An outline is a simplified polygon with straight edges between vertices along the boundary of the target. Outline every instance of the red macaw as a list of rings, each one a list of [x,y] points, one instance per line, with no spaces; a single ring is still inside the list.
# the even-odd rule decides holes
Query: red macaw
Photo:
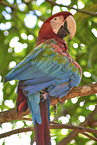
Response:
[[[37,42],[35,47],[27,57],[18,64],[5,77],[5,82],[8,81],[16,79],[19,80],[18,85],[18,89],[17,94],[18,92],[17,103],[17,111],[18,115],[24,111],[26,111],[29,106],[29,110],[30,109],[34,125],[35,131],[36,144],[39,145],[50,145],[50,137],[49,128],[50,116],[49,107],[50,105],[49,98],[54,96],[60,98],[64,96],[70,92],[71,88],[76,86],[80,83],[81,79],[82,72],[81,68],[77,62],[73,60],[71,56],[69,54],[67,44],[63,39],[63,38],[69,34],[70,36],[70,40],[72,39],[75,34],[76,30],[76,23],[71,13],[67,12],[60,12],[58,13],[53,15],[45,21],[40,29],[38,36]],[[45,99],[43,101],[43,98],[47,98]]]

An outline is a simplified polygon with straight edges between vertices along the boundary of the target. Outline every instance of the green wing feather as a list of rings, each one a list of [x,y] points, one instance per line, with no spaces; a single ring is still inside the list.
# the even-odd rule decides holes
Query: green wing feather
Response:
[[[52,42],[52,41],[47,44],[48,43],[43,43],[38,46],[33,50],[31,52],[25,59],[21,62],[5,77],[5,81],[8,81],[13,79],[17,79],[21,81],[22,85],[22,87],[21,87],[25,95],[30,95],[36,92],[44,89],[48,87],[49,92],[51,96],[57,96],[58,93],[59,95],[59,96],[63,93],[68,90],[69,92],[71,87],[75,87],[79,83],[81,79],[81,74],[78,72],[80,72],[78,68],[74,63],[74,61],[67,56],[64,56],[55,51],[54,46],[55,41]],[[59,87],[59,92],[54,89],[57,85],[57,90]],[[67,85],[68,83],[68,87],[67,89]],[[64,88],[63,90],[62,92],[62,88]],[[74,81],[75,83],[72,82]],[[63,87],[62,85],[63,83]],[[53,89],[50,89],[51,88]]]

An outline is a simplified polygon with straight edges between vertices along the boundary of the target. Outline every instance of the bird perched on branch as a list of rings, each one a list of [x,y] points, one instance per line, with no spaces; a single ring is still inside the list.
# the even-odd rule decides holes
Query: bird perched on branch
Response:
[[[5,82],[16,79],[19,80],[18,84],[17,95],[18,93],[17,100],[17,111],[18,115],[24,111],[26,111],[29,106],[29,110],[30,109],[32,117],[35,130],[35,134],[36,144],[39,145],[50,145],[50,136],[49,129],[50,117],[50,113],[49,109],[50,103],[49,98],[55,97],[59,97],[60,98],[64,96],[70,92],[71,88],[76,86],[80,83],[81,79],[82,72],[81,68],[77,62],[73,60],[68,51],[67,43],[62,39],[68,35],[70,35],[70,40],[72,39],[75,34],[76,30],[76,23],[71,13],[67,12],[60,12],[58,13],[53,15],[45,21],[40,29],[38,36],[37,42],[35,47],[26,58],[25,58],[18,64],[7,74],[5,78]]]

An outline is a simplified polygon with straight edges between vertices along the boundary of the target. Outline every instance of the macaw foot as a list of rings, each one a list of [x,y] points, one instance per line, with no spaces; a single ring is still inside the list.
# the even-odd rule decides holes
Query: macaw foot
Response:
[[[59,98],[58,102],[62,105],[63,105],[63,104]]]
[[[56,116],[57,112],[57,104],[54,104],[53,107],[55,113],[54,113]]]
[[[49,98],[49,97],[48,93],[47,93],[43,91],[42,92],[42,96],[41,94],[42,102],[48,98]]]

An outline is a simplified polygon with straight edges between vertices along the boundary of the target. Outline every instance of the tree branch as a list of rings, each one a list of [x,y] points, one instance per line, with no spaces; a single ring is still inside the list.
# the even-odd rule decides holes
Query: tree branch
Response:
[[[63,128],[67,129],[71,129],[80,133],[81,133],[89,138],[94,140],[97,141],[97,138],[92,136],[85,132],[93,133],[97,134],[97,130],[95,129],[88,128],[82,127],[77,127],[72,125],[57,123],[52,124],[50,125],[50,129],[63,129]],[[28,127],[26,128],[22,128],[13,130],[2,134],[0,134],[0,138],[2,138],[15,134],[24,132],[33,131],[34,131],[34,127]]]
[[[90,135],[90,134],[83,132],[79,132],[91,139],[97,142],[97,138]]]
[[[72,89],[69,94],[68,94],[62,98],[61,99],[57,98],[52,97],[54,98],[52,99],[51,97],[50,100],[50,104],[53,105],[59,102],[62,102],[63,103],[67,100],[78,96],[79,97],[90,95],[95,94],[97,93],[97,83],[93,84],[89,84],[84,86],[78,86]],[[1,112],[0,113],[0,123],[2,123],[11,121],[16,120],[22,117],[23,116],[30,114],[30,110],[29,109],[25,112],[21,113],[21,114],[19,117],[17,114],[16,108],[14,108],[9,110]]]
[[[69,144],[71,140],[75,138],[78,134],[78,132],[76,131],[72,131],[69,135],[64,138],[62,138],[64,139],[57,144],[58,145],[65,145],[63,144],[68,145],[68,142]],[[91,111],[91,115],[90,113],[89,116],[87,116],[86,120],[79,125],[79,127],[84,127],[89,126],[88,122],[92,119],[93,119],[93,118],[97,112],[97,105],[92,113]]]
[[[34,127],[28,127],[26,128],[21,128],[17,129],[4,133],[0,134],[0,139],[6,137],[10,136],[11,135],[24,132],[33,131],[34,131]]]
[[[82,132],[87,132],[97,134],[97,130],[95,129],[82,127],[79,126],[79,127],[72,125],[66,124],[56,123],[58,124],[51,125],[50,128],[53,129],[63,129],[63,128],[67,129],[71,129],[75,131]]]
[[[9,4],[9,3],[2,0],[0,0],[0,4],[4,6],[4,7],[8,7],[7,6],[11,8],[12,10],[18,5],[16,4],[12,4],[14,5]]]
[[[74,88],[70,91],[70,93],[63,97],[59,99],[60,98],[53,98],[53,96],[50,100],[51,105],[53,105],[59,102],[60,102],[64,103],[66,100],[76,97],[81,97],[90,95],[95,94],[97,93],[97,83],[93,83],[95,84],[89,84],[82,86],[78,86]]]
[[[79,12],[87,14],[94,16],[97,16],[97,11],[96,13],[94,12],[85,11],[80,9],[75,8],[70,6],[59,4],[58,4],[53,1],[49,0],[44,0],[46,1],[52,5],[55,6],[56,5],[61,7],[65,7],[69,9],[73,9]]]
[[[22,113],[21,113],[18,117],[16,108],[14,108],[9,110],[1,112],[0,113],[0,123],[10,122],[11,121],[15,120],[19,120],[19,118],[21,118],[23,116],[30,114],[30,110],[28,108],[27,111]]]

